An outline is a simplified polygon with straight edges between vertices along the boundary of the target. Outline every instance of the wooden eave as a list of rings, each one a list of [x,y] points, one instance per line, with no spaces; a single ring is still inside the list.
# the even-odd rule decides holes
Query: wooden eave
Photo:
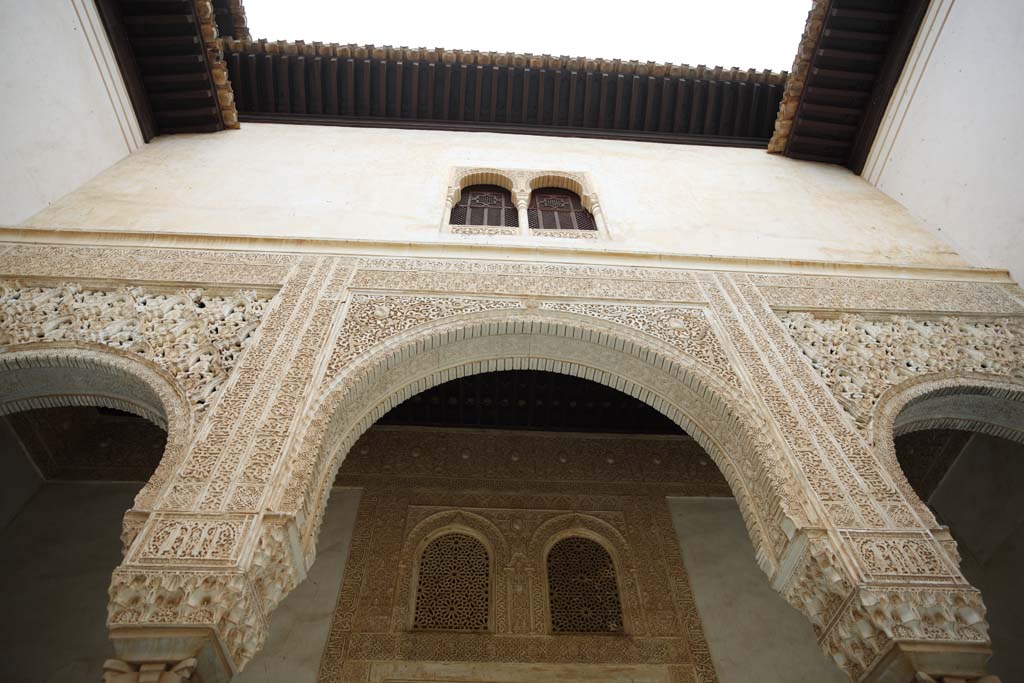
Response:
[[[210,132],[238,126],[231,87],[223,60],[217,22],[232,26],[241,37],[248,34],[239,0],[145,0],[97,0],[97,5],[115,56],[118,62],[145,141],[161,134]],[[223,5],[221,14],[215,10],[214,4]],[[231,4],[237,5],[233,14]]]
[[[779,112],[769,150],[794,158],[840,164],[860,174],[927,8],[928,0],[815,0],[805,30]]]
[[[787,75],[761,71],[528,55],[382,47],[242,40],[223,40],[230,78],[233,83],[240,121],[500,132],[755,147],[767,146]]]

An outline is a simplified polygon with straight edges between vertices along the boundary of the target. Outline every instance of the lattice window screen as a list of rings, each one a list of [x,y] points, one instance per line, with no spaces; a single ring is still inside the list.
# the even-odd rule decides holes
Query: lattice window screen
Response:
[[[529,229],[581,230],[597,230],[592,214],[582,206],[579,196],[568,190],[556,188],[543,188],[532,192],[528,209]]]
[[[468,534],[450,533],[431,541],[423,551],[420,562],[415,606],[414,629],[487,631],[488,627],[490,582],[488,552],[480,541]]]
[[[587,538],[569,537],[556,543],[549,552],[547,559],[548,581],[552,631],[572,633],[591,632],[615,633],[623,631],[623,619],[614,566],[610,556],[600,544]]]
[[[518,213],[509,191],[499,186],[487,185],[473,185],[462,190],[460,201],[453,207],[449,223],[453,225],[519,227]]]

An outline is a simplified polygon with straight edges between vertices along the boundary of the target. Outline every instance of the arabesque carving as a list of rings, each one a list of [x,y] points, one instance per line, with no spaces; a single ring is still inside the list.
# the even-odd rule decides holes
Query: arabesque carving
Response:
[[[140,287],[128,287],[111,292],[71,283],[53,287],[30,286],[0,282],[0,347],[36,341],[77,341],[97,343],[137,353],[171,373],[187,393],[196,411],[203,411],[226,380],[259,324],[268,301],[251,291],[241,291],[231,296],[210,296],[199,290],[186,290],[173,294],[151,293]]]
[[[828,319],[801,312],[794,312],[781,316],[782,320],[803,352],[843,406],[862,430],[869,425],[881,396],[891,387],[920,376],[945,372],[978,373],[1024,381],[1024,318],[1003,318],[984,321],[950,317],[934,320],[897,316],[883,320],[872,320],[860,315],[846,314],[838,318]]]
[[[364,489],[352,541],[318,681],[322,683],[366,683],[375,663],[393,660],[460,663],[505,662],[561,664],[596,663],[658,667],[667,673],[666,680],[711,683],[717,680],[664,496],[698,490],[721,477],[712,468],[699,463],[707,457],[690,438],[509,433],[507,443],[484,433],[458,429],[374,428],[357,443],[338,479],[340,484]],[[454,533],[462,533],[490,551],[493,617],[485,633],[433,632],[411,627],[410,611],[415,601],[415,569],[421,551],[431,540],[449,538]],[[605,562],[614,562],[622,605],[615,630],[604,623],[599,635],[554,628],[548,601],[548,551],[560,541],[581,538],[600,545]],[[516,468],[518,476],[494,479],[494,469]],[[690,480],[689,472],[706,472],[703,483]],[[408,461],[414,468],[395,467]]]
[[[194,414],[173,415],[183,429],[123,524],[126,560],[111,582],[111,630],[159,633],[188,625],[212,630],[235,671],[260,649],[270,611],[302,579],[313,556],[321,515],[338,465],[356,438],[395,402],[460,374],[519,368],[569,373],[614,386],[647,402],[684,427],[718,465],[742,509],[760,564],[787,598],[813,620],[823,647],[853,678],[869,676],[884,653],[912,639],[941,650],[960,645],[985,651],[984,605],[957,570],[957,551],[862,428],[879,398],[902,381],[969,374],[1021,386],[1020,290],[1002,282],[799,275],[584,264],[286,254],[269,252],[6,244],[0,247],[0,273],[13,282],[4,290],[0,326],[5,345],[62,348],[84,364],[100,345],[124,362],[132,354],[171,388],[132,393],[134,409],[158,421],[183,387]],[[508,633],[533,634],[543,620],[534,616],[530,555],[512,553],[495,578],[508,586]],[[626,629],[664,637],[653,647],[670,662],[680,631],[678,619],[634,589],[621,591]],[[582,509],[631,538],[630,510],[608,509],[609,481],[572,485]],[[343,660],[398,651],[391,635],[331,641]],[[420,632],[403,653],[472,654],[468,642]],[[364,498],[393,528],[384,539],[400,546],[404,512],[377,494]],[[658,508],[643,532],[672,554],[671,524]],[[676,606],[688,604],[684,574],[669,572],[656,595],[673,591]],[[386,633],[397,609],[391,604],[365,617],[374,634]],[[613,645],[599,655],[610,661],[639,661],[636,647]],[[642,585],[647,568],[639,564],[619,577],[627,585]],[[508,499],[493,499],[480,508],[513,510]],[[350,580],[358,582],[373,573],[355,563]],[[688,681],[689,664],[675,663],[673,677]],[[505,534],[511,516],[491,516]],[[542,497],[531,505],[566,512]],[[698,669],[711,659],[690,649]],[[464,506],[429,500],[437,510]],[[507,486],[518,477],[495,474]],[[701,484],[720,493],[723,482]],[[899,316],[878,322],[879,311]],[[510,461],[499,472],[519,472]]]

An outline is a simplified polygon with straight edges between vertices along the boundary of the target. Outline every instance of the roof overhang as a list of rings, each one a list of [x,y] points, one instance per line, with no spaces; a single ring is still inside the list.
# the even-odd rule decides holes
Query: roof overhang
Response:
[[[792,73],[542,55],[251,40],[241,0],[97,0],[146,140],[163,133],[214,131],[238,126],[238,121],[494,132],[762,148],[794,158],[843,164],[859,174],[928,5],[928,0],[813,0]]]
[[[814,0],[779,111],[769,151],[794,158],[840,164],[860,173],[927,9],[928,0]]]

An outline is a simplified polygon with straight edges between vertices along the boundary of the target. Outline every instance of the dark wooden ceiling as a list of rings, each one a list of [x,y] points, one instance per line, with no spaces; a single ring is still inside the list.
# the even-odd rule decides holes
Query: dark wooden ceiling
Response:
[[[62,407],[37,409],[19,412],[0,418],[8,421],[28,455],[32,458],[43,477],[51,481],[146,481],[153,473],[165,450],[166,432],[143,418],[116,410],[90,407]]]
[[[444,383],[414,396],[394,408],[377,422],[383,425],[462,427],[596,433],[683,434],[678,426],[653,408],[631,396],[596,382],[556,373],[536,371],[504,371],[472,375]]]
[[[754,147],[764,147],[771,135],[785,83],[785,74],[559,58],[433,50],[418,50],[241,40],[225,42],[225,53],[241,122],[246,121],[505,132]]]
[[[795,158],[841,164],[857,173],[861,171],[928,5],[928,0],[830,0],[826,13],[823,28],[816,44],[785,150],[786,155]]]

